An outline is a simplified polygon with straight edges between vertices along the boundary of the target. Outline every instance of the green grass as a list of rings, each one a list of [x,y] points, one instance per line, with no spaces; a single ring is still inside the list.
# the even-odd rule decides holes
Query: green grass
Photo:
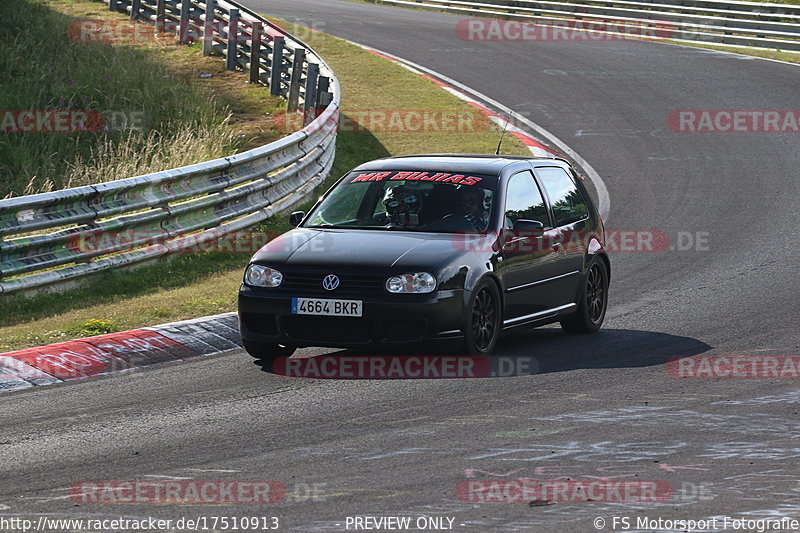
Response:
[[[800,63],[800,52],[788,52],[779,50],[745,47],[739,47],[719,46],[707,44],[671,41],[666,41],[671,43],[686,46],[716,50],[741,54],[755,57],[759,57],[795,63]]]
[[[237,290],[250,253],[230,254],[215,253],[180,256],[169,262],[146,266],[132,271],[107,272],[90,278],[89,286],[57,294],[44,293],[29,297],[14,295],[0,297],[4,311],[0,320],[0,352],[66,340],[91,334],[95,331],[118,331],[234,310]],[[330,63],[343,87],[343,114],[366,110],[444,110],[471,114],[474,109],[429,81],[397,65],[338,39],[313,33],[306,41]],[[476,112],[474,116],[474,131],[449,132],[431,131],[410,132],[398,131],[343,131],[338,134],[336,159],[331,176],[316,192],[321,193],[345,172],[360,163],[385,156],[427,152],[492,153],[499,137],[499,128]],[[283,213],[253,230],[278,234],[291,228]],[[517,139],[506,135],[503,153],[523,155],[529,153]],[[313,202],[309,200],[303,208],[308,209]]]
[[[126,127],[104,131],[65,133],[34,132],[0,133],[0,198],[46,191],[125,177],[219,157],[236,151],[241,143],[233,129],[227,126],[230,110],[207,90],[171,69],[174,58],[169,46],[118,43],[76,42],[69,36],[70,23],[85,18],[101,18],[122,21],[127,18],[120,13],[112,13],[99,2],[84,0],[3,0],[0,4],[0,104],[0,110],[91,110],[103,115],[109,125],[112,111],[127,118]]]

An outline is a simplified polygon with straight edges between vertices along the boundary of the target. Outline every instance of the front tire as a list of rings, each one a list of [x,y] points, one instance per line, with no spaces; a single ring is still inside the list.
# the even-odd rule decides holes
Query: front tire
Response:
[[[584,282],[578,307],[574,314],[560,322],[561,326],[566,332],[579,334],[594,333],[600,329],[604,320],[607,307],[609,282],[608,271],[603,259],[597,258],[590,263]]]
[[[465,321],[463,348],[468,355],[490,355],[496,346],[502,325],[502,316],[499,291],[497,285],[489,279],[484,279],[475,287],[469,300],[468,311]]]
[[[251,356],[266,363],[272,363],[278,358],[283,356],[288,357],[295,353],[296,347],[283,345],[275,343],[270,343],[254,341],[249,341],[242,339],[243,347]]]

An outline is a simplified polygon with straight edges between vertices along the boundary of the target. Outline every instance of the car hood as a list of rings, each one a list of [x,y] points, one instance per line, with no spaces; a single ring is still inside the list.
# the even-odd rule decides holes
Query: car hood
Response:
[[[297,228],[271,241],[254,256],[253,261],[271,266],[324,267],[329,268],[339,266],[355,267],[359,269],[419,267],[432,268],[455,258],[464,253],[463,235],[387,231],[379,230],[315,229]]]

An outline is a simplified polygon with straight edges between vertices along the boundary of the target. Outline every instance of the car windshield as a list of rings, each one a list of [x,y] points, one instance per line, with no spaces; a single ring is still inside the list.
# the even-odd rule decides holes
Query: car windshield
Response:
[[[365,229],[394,229],[408,231],[451,233],[472,232],[482,232],[490,229],[498,177],[492,176],[426,171],[362,171],[349,173],[337,186],[310,214],[304,227],[333,227]]]

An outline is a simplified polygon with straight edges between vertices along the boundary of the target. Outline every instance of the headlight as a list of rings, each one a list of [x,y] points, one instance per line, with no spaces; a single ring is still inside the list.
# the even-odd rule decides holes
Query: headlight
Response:
[[[281,284],[283,276],[279,271],[262,265],[251,264],[248,267],[245,274],[245,282],[247,285],[259,287],[277,287]]]
[[[391,293],[429,293],[435,290],[436,286],[436,280],[434,276],[426,272],[419,272],[415,273],[409,273],[391,277],[386,281],[386,289]]]

